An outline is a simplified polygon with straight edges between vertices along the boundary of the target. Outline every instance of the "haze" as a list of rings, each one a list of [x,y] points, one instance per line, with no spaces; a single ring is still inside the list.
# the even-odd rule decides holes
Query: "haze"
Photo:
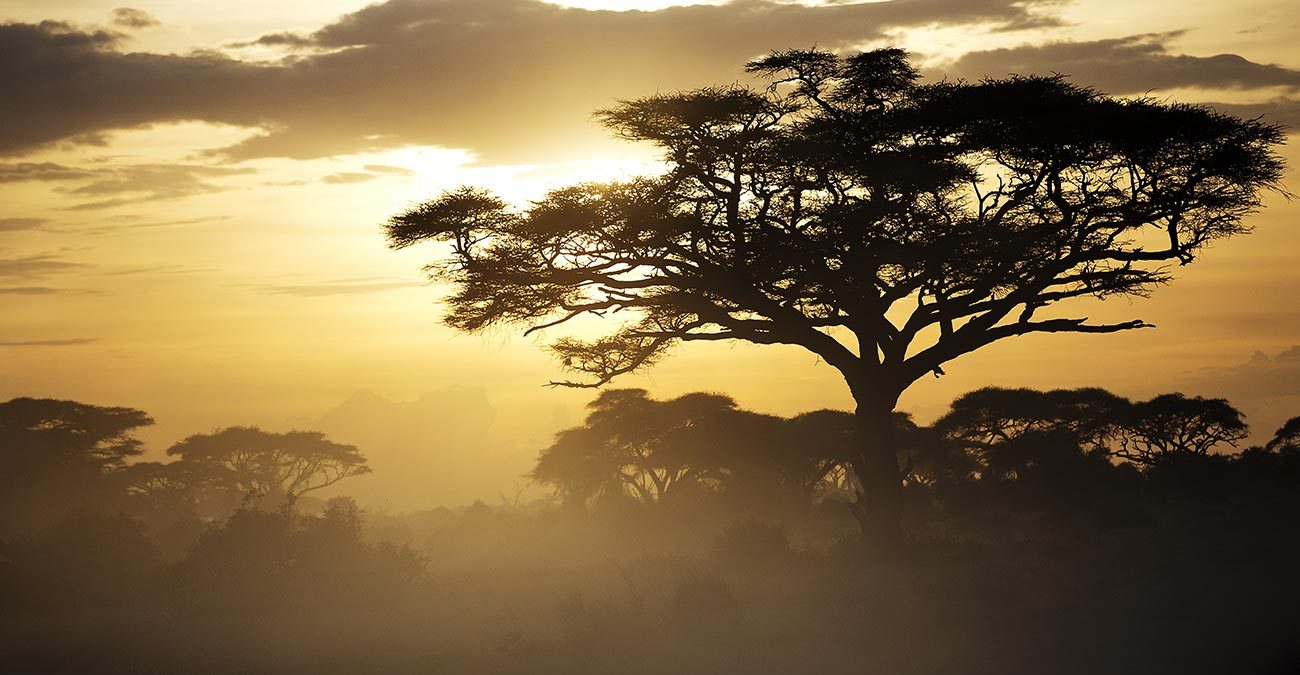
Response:
[[[895,44],[911,51],[931,78],[1062,72],[1109,93],[1209,103],[1227,112],[1300,126],[1300,16],[1290,1],[1189,3],[965,1],[785,4],[751,0],[686,7],[663,2],[550,4],[534,0],[259,2],[112,2],[8,1],[0,9],[0,154],[0,399],[33,395],[149,410],[158,424],[142,431],[151,459],[185,435],[236,424],[319,429],[364,448],[376,471],[349,488],[364,504],[400,510],[463,503],[512,491],[555,431],[580,421],[589,393],[544,388],[555,367],[534,339],[503,331],[488,338],[458,336],[438,321],[443,288],[424,282],[425,251],[389,251],[379,225],[395,211],[460,184],[485,185],[521,205],[562,183],[623,177],[655,169],[651,150],[610,140],[589,113],[620,98],[747,79],[739,64],[777,48],[817,46],[835,51]],[[1107,300],[1093,318],[1145,317],[1159,328],[1111,336],[1031,337],[985,349],[910,390],[900,406],[925,422],[939,416],[957,394],[985,385],[1061,388],[1099,385],[1133,398],[1169,391],[1228,398],[1248,415],[1259,442],[1300,408],[1300,269],[1294,263],[1300,206],[1270,194],[1251,234],[1221,243],[1147,300]],[[620,381],[666,398],[701,389],[727,392],[747,408],[781,415],[850,405],[836,374],[799,349],[740,345],[693,345],[649,374]],[[399,433],[383,420],[408,419]]]

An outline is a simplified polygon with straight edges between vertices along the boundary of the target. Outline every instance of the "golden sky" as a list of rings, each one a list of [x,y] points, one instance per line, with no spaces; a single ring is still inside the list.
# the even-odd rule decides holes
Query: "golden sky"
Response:
[[[457,336],[438,322],[440,288],[422,282],[429,250],[389,251],[379,225],[387,215],[449,187],[484,184],[517,203],[574,180],[607,180],[655,168],[651,152],[607,140],[589,116],[616,98],[742,80],[741,63],[772,49],[813,46],[844,50],[893,44],[909,48],[930,78],[1060,72],[1111,93],[1202,102],[1300,127],[1300,17],[1293,0],[1206,2],[1091,0],[890,0],[872,3],[784,3],[750,0],[681,7],[665,1],[418,0],[202,1],[8,0],[0,5],[0,174],[0,400],[27,394],[143,408],[159,421],[146,435],[154,454],[184,435],[227,425],[313,426],[390,447],[368,448],[380,482],[384,463],[429,447],[389,505],[398,508],[487,496],[512,483],[554,429],[578,419],[589,393],[542,388],[556,370],[532,338]],[[1299,206],[1271,196],[1251,235],[1219,244],[1148,300],[1112,300],[1096,305],[1093,318],[1145,318],[1159,328],[1111,336],[1038,336],[1000,344],[952,363],[945,378],[917,384],[902,403],[924,421],[936,416],[956,394],[987,384],[1045,387],[1099,385],[1132,397],[1172,391],[1230,397],[1263,435],[1300,410]],[[738,345],[691,345],[650,373],[621,382],[665,396],[700,389],[728,392],[747,407],[784,414],[849,404],[837,374],[800,350]],[[366,420],[408,420],[413,429],[388,439]]]

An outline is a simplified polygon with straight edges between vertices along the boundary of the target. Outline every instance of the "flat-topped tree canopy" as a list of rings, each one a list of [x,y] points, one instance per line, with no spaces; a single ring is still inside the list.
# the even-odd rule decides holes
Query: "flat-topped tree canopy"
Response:
[[[557,190],[522,212],[478,189],[456,190],[390,219],[387,233],[396,248],[427,240],[452,242],[452,255],[433,274],[457,283],[448,321],[469,332],[506,322],[550,327],[585,314],[638,315],[607,338],[589,342],[562,340],[554,346],[566,368],[592,376],[591,386],[653,362],[677,341],[730,339],[800,344],[856,380],[873,375],[897,390],[956,356],[998,339],[1034,332],[1108,332],[1146,326],[1141,320],[1099,325],[1080,318],[1035,318],[1044,306],[1078,296],[1143,295],[1170,278],[1167,264],[1190,262],[1208,243],[1247,230],[1241,219],[1259,206],[1260,191],[1277,188],[1283,164],[1272,148],[1282,140],[1281,129],[1261,121],[1236,119],[1198,106],[1114,99],[1056,76],[921,84],[900,50],[886,49],[843,58],[819,51],[777,53],[749,64],[749,70],[774,78],[768,91],[726,86],[626,101],[597,115],[617,136],[659,145],[669,168],[661,175],[622,183],[578,185]],[[856,348],[825,335],[825,328],[842,328],[856,338]],[[906,302],[911,309],[906,321],[890,321],[885,312]],[[942,334],[930,344],[917,345],[918,336],[933,326]]]
[[[714,87],[620,102],[596,115],[616,136],[660,147],[667,167],[662,174],[616,183],[567,186],[518,211],[479,188],[457,189],[391,218],[386,231],[394,248],[425,241],[450,242],[449,255],[429,268],[433,277],[454,283],[447,321],[471,332],[502,324],[521,324],[534,331],[591,315],[620,319],[610,334],[591,341],[563,337],[551,346],[565,369],[586,377],[554,384],[594,387],[660,360],[676,343],[711,339],[800,345],[840,372],[878,434],[889,435],[888,413],[908,385],[963,354],[1004,338],[1043,332],[1108,333],[1149,326],[1140,319],[1110,323],[1048,312],[1050,305],[1078,298],[1145,294],[1171,279],[1170,266],[1189,263],[1206,245],[1249,229],[1243,219],[1260,207],[1261,192],[1280,189],[1282,129],[1262,121],[1237,119],[1200,106],[1112,98],[1057,76],[922,83],[901,49],[882,49],[844,57],[817,50],[778,52],[748,64],[747,70],[770,80],[768,88]]]
[[[329,441],[321,432],[311,431],[268,432],[256,427],[230,427],[209,433],[189,436],[168,449],[166,454],[180,458],[168,466],[172,472],[184,471],[189,482],[202,482],[229,488],[251,497],[283,496],[291,503],[303,494],[330,486],[346,478],[371,473],[366,458],[356,446]]]

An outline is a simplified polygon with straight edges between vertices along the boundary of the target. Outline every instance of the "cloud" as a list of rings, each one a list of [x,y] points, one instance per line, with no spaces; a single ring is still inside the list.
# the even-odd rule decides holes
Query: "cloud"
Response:
[[[101,272],[101,276],[122,276],[168,274],[192,274],[212,271],[211,268],[193,267],[181,265],[167,265],[163,266],[132,267],[128,268]]]
[[[213,54],[185,56],[118,52],[121,35],[107,30],[82,30],[65,23],[48,21],[38,24],[0,23],[0,82],[4,83],[5,94],[0,100],[0,154],[23,152],[44,144],[77,137],[94,139],[97,132],[175,120],[194,119],[254,127],[263,119],[259,109],[273,83],[258,77],[265,70]]]
[[[1224,54],[1202,57],[1171,53],[1168,44],[1182,33],[1170,32],[1082,42],[1053,42],[968,53],[936,69],[944,74],[975,80],[986,75],[1065,73],[1077,82],[1097,87],[1110,93],[1121,94],[1141,93],[1157,89],[1191,88],[1217,90],[1246,90],[1280,88],[1300,93],[1300,70],[1272,64],[1257,63],[1235,54]]]
[[[223,190],[208,179],[255,173],[255,169],[217,166],[175,164],[144,164],[123,166],[97,171],[93,175],[96,179],[79,187],[62,190],[68,194],[83,197],[112,197],[66,207],[70,210],[93,210],[140,202],[174,199]]]
[[[0,277],[20,278],[40,276],[51,273],[62,272],[85,267],[79,263],[69,262],[48,254],[43,254],[18,258],[0,259]]]
[[[1207,368],[1184,375],[1177,383],[1180,388],[1190,393],[1224,397],[1246,412],[1252,428],[1251,442],[1264,443],[1283,421],[1300,414],[1300,344],[1270,356],[1259,350],[1246,362],[1227,367]]]
[[[95,338],[72,338],[68,339],[27,340],[7,341],[0,340],[0,348],[11,347],[55,346],[72,346],[89,344],[97,341]]]
[[[321,182],[327,184],[348,184],[365,182],[373,180],[380,176],[372,173],[366,173],[346,172],[328,175],[322,178]]]
[[[303,297],[314,297],[373,293],[425,285],[419,282],[403,281],[380,281],[364,279],[362,280],[350,280],[332,281],[313,284],[265,285],[250,286],[255,290],[265,293]]]
[[[1300,132],[1300,97],[1292,98],[1280,97],[1265,102],[1245,104],[1235,103],[1209,103],[1208,105],[1226,113],[1245,118],[1261,117],[1270,122],[1283,125],[1293,132]]]
[[[8,183],[28,181],[60,181],[78,179],[93,175],[90,171],[49,162],[36,163],[26,162],[24,163],[0,163],[0,183]]]
[[[1272,356],[1257,350],[1248,362],[1225,368],[1210,368],[1191,374],[1188,380],[1204,387],[1214,386],[1225,392],[1248,398],[1287,396],[1300,396],[1300,344]]]
[[[64,24],[0,24],[0,78],[10,91],[0,105],[0,153],[22,153],[45,143],[106,130],[177,120],[196,120],[265,129],[263,133],[220,153],[232,161],[269,156],[311,158],[415,144],[472,149],[499,160],[555,159],[557,154],[582,152],[582,141],[605,138],[590,122],[590,112],[619,98],[730,81],[741,75],[741,63],[772,49],[809,46],[846,47],[884,38],[889,32],[910,26],[973,24],[1019,29],[1056,21],[1041,9],[1054,3],[1029,0],[893,0],[813,6],[767,0],[737,0],[725,5],[676,6],[656,11],[613,12],[567,8],[537,0],[390,0],[361,9],[311,33],[265,35],[258,43],[305,50],[279,63],[246,62],[214,53],[175,55],[121,52],[116,33],[78,31]]]
[[[0,218],[0,232],[37,229],[47,222],[44,218],[15,218]]]
[[[154,27],[161,25],[160,21],[148,12],[138,9],[126,7],[113,9],[111,13],[112,23],[117,26],[130,29],[142,29]]]
[[[21,295],[32,296],[45,295],[68,294],[79,294],[92,292],[79,289],[68,289],[38,286],[23,286],[19,287],[0,287],[0,295]]]

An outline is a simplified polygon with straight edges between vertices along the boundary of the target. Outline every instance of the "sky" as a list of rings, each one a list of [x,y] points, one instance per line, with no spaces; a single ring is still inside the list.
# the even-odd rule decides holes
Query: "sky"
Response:
[[[430,249],[388,250],[380,227],[387,216],[459,185],[485,185],[519,206],[555,187],[580,180],[611,180],[656,170],[653,151],[607,138],[590,114],[620,98],[747,80],[741,64],[774,49],[817,47],[845,52],[893,44],[908,49],[929,79],[1058,72],[1112,94],[1195,102],[1300,128],[1300,16],[1291,0],[1200,2],[1092,0],[888,0],[873,3],[742,0],[683,6],[664,1],[420,0],[356,1],[0,0],[0,398],[39,396],[145,409],[158,423],[143,434],[152,458],[186,435],[237,424],[321,429],[368,452],[377,471],[362,490],[387,507],[405,509],[509,493],[555,430],[578,421],[590,392],[544,388],[558,372],[539,340],[508,332],[465,337],[440,324],[441,288],[424,280]],[[957,394],[985,385],[1051,387],[1102,386],[1132,398],[1172,391],[1228,398],[1245,411],[1259,440],[1300,410],[1300,233],[1294,225],[1300,206],[1274,194],[1250,221],[1254,233],[1218,244],[1147,299],[1097,302],[1093,319],[1144,319],[1158,328],[1106,336],[1035,336],[998,344],[945,366],[946,376],[916,384],[901,403],[922,422],[935,418]],[[781,414],[850,404],[837,373],[796,348],[712,344],[686,347],[647,374],[617,381],[664,397],[702,389],[730,393],[745,407]],[[1295,143],[1282,150],[1293,167],[1300,164]],[[1300,193],[1294,170],[1285,185]]]

